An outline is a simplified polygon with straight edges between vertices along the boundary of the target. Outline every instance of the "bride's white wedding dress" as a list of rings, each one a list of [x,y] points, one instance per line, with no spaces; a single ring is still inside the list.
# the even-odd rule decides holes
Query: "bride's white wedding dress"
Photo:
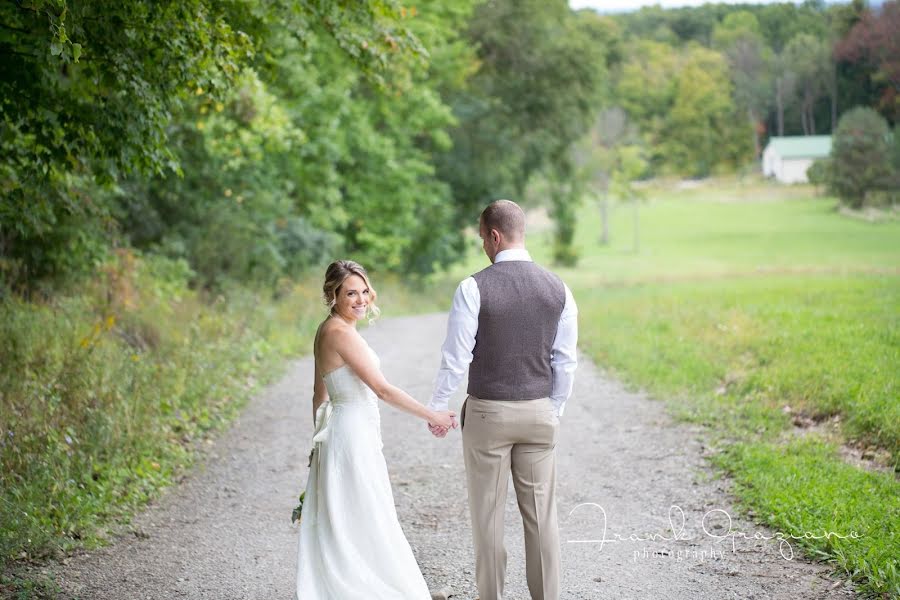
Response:
[[[378,400],[372,390],[361,381],[348,365],[344,365],[324,375],[330,400],[319,407],[316,417],[315,449],[311,461],[300,525],[296,594],[297,600],[352,600],[358,598],[389,600],[430,600],[431,596],[398,520],[386,465],[383,455]],[[374,360],[380,360],[370,348]]]

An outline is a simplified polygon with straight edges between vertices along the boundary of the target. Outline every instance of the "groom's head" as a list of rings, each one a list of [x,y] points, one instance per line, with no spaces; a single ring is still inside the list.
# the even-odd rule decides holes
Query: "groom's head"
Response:
[[[512,248],[524,248],[525,236],[525,214],[518,204],[509,200],[497,200],[488,205],[480,215],[480,234],[483,241],[483,247],[486,254],[493,264],[497,254],[501,251]]]

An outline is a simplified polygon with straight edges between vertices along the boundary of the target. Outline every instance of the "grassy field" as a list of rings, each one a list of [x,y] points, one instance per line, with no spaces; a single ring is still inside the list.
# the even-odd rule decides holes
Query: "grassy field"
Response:
[[[807,186],[784,187],[749,179],[743,183],[732,179],[690,185],[654,183],[645,188],[646,199],[639,207],[640,249],[634,250],[632,206],[613,206],[610,245],[601,245],[598,205],[584,205],[576,241],[582,256],[577,268],[557,270],[573,290],[580,309],[580,347],[613,374],[667,402],[678,417],[705,424],[718,449],[713,462],[733,478],[741,504],[761,522],[785,533],[858,532],[859,539],[809,539],[802,542],[811,557],[830,560],[867,593],[900,596],[900,485],[895,472],[900,462],[900,220],[871,223],[838,214],[833,200],[817,198]],[[538,214],[532,221],[529,246],[537,260],[550,265],[550,225]],[[473,238],[471,259],[453,275],[468,275],[486,264]]]

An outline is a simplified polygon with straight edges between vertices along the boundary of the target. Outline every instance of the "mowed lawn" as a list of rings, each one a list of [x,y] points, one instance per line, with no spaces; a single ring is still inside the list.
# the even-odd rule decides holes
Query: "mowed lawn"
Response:
[[[900,461],[900,219],[869,222],[837,213],[834,199],[817,198],[808,186],[784,187],[753,179],[744,183],[731,179],[691,185],[653,183],[642,190],[646,197],[639,207],[639,247],[635,253],[631,205],[612,206],[609,245],[600,245],[600,213],[596,203],[584,205],[576,238],[582,257],[576,269],[555,269],[572,288],[580,308],[580,345],[602,368],[666,401],[677,416],[705,424],[718,449],[712,461],[732,477],[741,503],[762,522],[787,535],[806,536],[797,542],[813,557],[829,560],[865,592],[900,596]],[[537,261],[551,265],[549,224],[537,216],[531,228],[528,245]],[[459,275],[476,270],[487,260],[474,254]]]

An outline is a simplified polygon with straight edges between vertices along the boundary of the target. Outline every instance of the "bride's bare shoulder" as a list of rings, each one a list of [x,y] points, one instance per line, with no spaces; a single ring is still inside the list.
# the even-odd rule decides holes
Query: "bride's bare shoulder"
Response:
[[[333,348],[354,339],[358,334],[354,328],[339,320],[328,318],[319,327],[316,336],[318,346],[324,348],[326,347]]]

